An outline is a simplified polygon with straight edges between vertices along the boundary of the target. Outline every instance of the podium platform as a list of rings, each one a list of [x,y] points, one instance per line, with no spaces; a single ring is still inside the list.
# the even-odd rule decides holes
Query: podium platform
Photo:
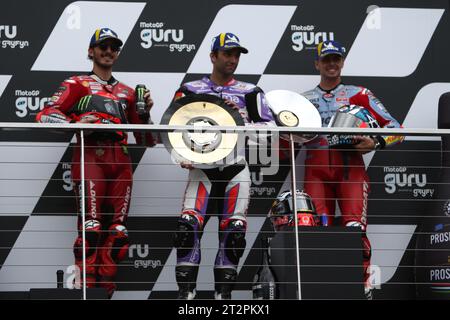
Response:
[[[364,294],[362,258],[362,250],[361,229],[335,226],[328,227],[299,227],[299,247],[301,294],[301,299],[365,299]],[[298,299],[295,245],[295,230],[293,227],[282,232],[278,232],[271,241],[269,248],[271,256],[271,267],[276,277],[279,296],[279,299]]]

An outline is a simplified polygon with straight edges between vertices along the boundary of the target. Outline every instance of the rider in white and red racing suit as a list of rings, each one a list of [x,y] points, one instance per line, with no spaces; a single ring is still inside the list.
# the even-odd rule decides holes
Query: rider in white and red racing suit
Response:
[[[371,245],[366,235],[368,194],[370,190],[368,177],[362,155],[359,151],[340,150],[328,147],[328,141],[325,135],[319,137],[307,144],[307,153],[305,165],[305,191],[312,197],[318,214],[321,218],[322,225],[332,225],[335,212],[335,200],[337,199],[342,215],[342,225],[347,226],[361,227],[363,234],[363,258],[365,282],[368,276],[367,269],[370,265],[371,251]],[[380,127],[389,128],[399,128],[400,124],[391,116],[379,100],[366,88],[341,83],[332,90],[325,91],[319,86],[302,94],[317,107],[322,119],[322,126],[326,127],[338,108],[344,105],[356,105],[364,107],[375,117]],[[387,147],[401,142],[404,137],[386,136],[379,136],[375,138],[379,148]]]
[[[201,258],[200,241],[204,227],[209,218],[207,211],[208,204],[215,200],[216,209],[219,214],[219,248],[216,257],[214,271],[216,286],[216,294],[222,299],[230,298],[230,294],[237,275],[237,266],[245,248],[246,214],[249,203],[249,195],[251,183],[250,172],[245,157],[237,164],[208,169],[190,169],[189,178],[185,193],[182,212],[175,238],[175,245],[177,249],[177,259],[176,276],[181,293],[194,292],[196,285],[196,279]],[[271,111],[265,99],[263,91],[254,85],[233,79],[223,86],[216,85],[208,76],[200,80],[186,83],[176,92],[175,99],[192,94],[210,94],[232,102],[239,107],[239,111],[246,125],[274,126],[275,122]],[[187,298],[182,296],[178,298]]]
[[[86,220],[85,224],[86,234],[86,287],[94,287],[98,284],[108,290],[110,296],[116,287],[113,279],[117,272],[117,263],[126,257],[128,250],[128,233],[126,227],[132,189],[132,165],[127,146],[127,134],[123,132],[95,132],[85,136],[85,190]],[[96,115],[99,119],[98,123],[108,123],[119,124],[124,123],[145,124],[151,122],[149,114],[138,115],[135,106],[135,90],[112,78],[106,82],[93,73],[89,75],[74,76],[62,82],[59,88],[45,107],[36,117],[38,122],[45,123],[62,123],[77,122],[84,116]],[[77,199],[81,196],[80,187],[81,176],[79,135],[77,144],[73,151],[72,166],[71,168]],[[83,264],[82,257],[81,216],[78,220],[79,235],[74,243],[75,264],[81,268]],[[151,133],[141,134],[136,132],[135,136],[138,143],[153,146],[155,142]],[[100,113],[90,110],[99,106],[89,106],[93,101],[106,99],[109,112]],[[111,218],[104,213],[105,204],[111,207],[113,212]]]

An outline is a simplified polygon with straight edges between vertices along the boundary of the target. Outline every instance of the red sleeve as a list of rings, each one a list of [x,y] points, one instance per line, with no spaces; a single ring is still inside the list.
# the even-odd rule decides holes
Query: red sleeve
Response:
[[[381,127],[390,128],[400,128],[402,127],[398,121],[393,117],[390,114],[378,98],[375,97],[371,91],[365,88],[361,88],[361,90],[354,96],[350,99],[350,103],[353,104],[362,106],[369,110],[371,114],[375,117],[378,123]],[[384,139],[385,146],[391,146],[402,142],[404,138],[403,136],[379,136]]]
[[[76,103],[85,95],[89,94],[88,89],[76,80],[74,76],[62,82],[58,89],[53,95],[50,100],[50,103],[48,103],[48,107],[53,108],[57,108],[66,115],[73,106]]]
[[[45,115],[50,116],[55,115],[62,120],[65,116],[67,122],[71,120],[69,113],[74,104],[80,100],[85,95],[89,94],[87,88],[77,81],[76,77],[72,77],[62,82],[55,93],[51,97],[49,102],[47,102],[44,108],[36,117],[38,122],[54,122],[52,121],[42,121],[43,117],[48,119],[50,118],[42,116]]]
[[[361,89],[355,96],[351,97],[350,102],[352,104],[362,106],[369,110],[373,116],[374,116],[381,127],[388,127],[392,128],[397,127],[401,127],[397,120],[392,117],[384,106],[378,98],[369,90],[361,87]]]

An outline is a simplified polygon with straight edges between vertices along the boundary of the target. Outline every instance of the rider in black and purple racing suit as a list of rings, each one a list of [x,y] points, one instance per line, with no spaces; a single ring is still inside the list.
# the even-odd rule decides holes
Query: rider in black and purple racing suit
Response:
[[[179,286],[179,299],[193,299],[195,295],[196,281],[201,257],[200,242],[204,227],[209,217],[206,213],[211,211],[211,206],[217,206],[216,210],[219,214],[219,246],[214,268],[215,286],[215,299],[231,299],[231,293],[237,277],[237,266],[246,246],[245,235],[247,225],[246,218],[251,182],[249,169],[244,155],[240,155],[234,164],[205,169],[194,168],[191,164],[181,163],[182,167],[189,169],[189,176],[184,198],[182,212],[175,235],[175,245],[177,252],[176,278]],[[213,67],[210,77],[205,77],[200,80],[189,82],[182,85],[175,95],[175,100],[191,94],[210,94],[224,99],[229,106],[239,111],[246,125],[275,126],[274,118],[265,99],[263,91],[255,85],[235,80],[234,73],[237,67],[241,53],[248,53],[247,49],[241,46],[238,37],[230,33],[222,33],[213,39],[210,56]]]

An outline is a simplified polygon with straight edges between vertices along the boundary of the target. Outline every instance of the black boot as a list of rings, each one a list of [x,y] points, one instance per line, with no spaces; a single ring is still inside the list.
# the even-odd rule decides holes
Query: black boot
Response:
[[[179,288],[178,295],[177,299],[182,300],[194,300],[196,293],[195,287],[196,289],[196,282],[198,271],[199,266],[187,266],[181,265],[183,266],[176,266],[176,279]]]
[[[215,286],[215,300],[231,300],[231,293],[234,287],[235,282],[237,278],[237,271],[233,269],[229,268],[214,268]]]

